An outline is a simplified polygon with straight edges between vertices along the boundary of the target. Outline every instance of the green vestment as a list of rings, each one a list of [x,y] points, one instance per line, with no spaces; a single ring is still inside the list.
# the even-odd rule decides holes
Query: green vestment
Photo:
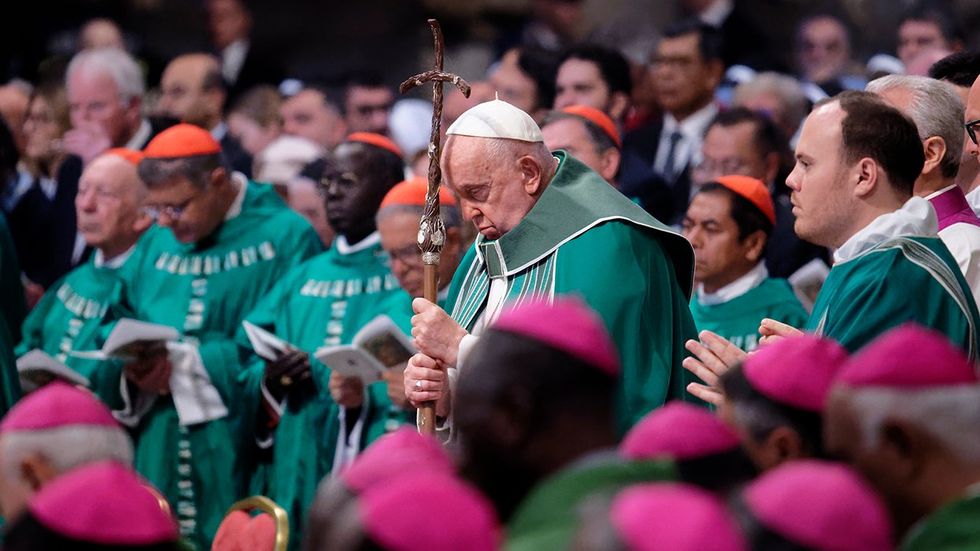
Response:
[[[533,296],[578,295],[602,317],[621,357],[622,373],[617,393],[618,429],[623,433],[645,414],[670,398],[691,399],[684,387],[694,379],[680,365],[686,354],[683,342],[697,336],[688,305],[692,286],[693,252],[689,243],[616,191],[597,174],[561,150],[554,153],[560,163],[556,174],[532,209],[519,224],[497,240],[489,241],[480,235],[462,260],[451,285],[446,309],[463,328],[476,335],[500,313],[499,303],[487,305],[498,288],[505,303],[516,304]]]
[[[579,523],[578,509],[589,497],[599,495],[610,497],[625,487],[646,482],[668,481],[677,480],[673,463],[664,461],[648,461],[630,462],[618,460],[601,461],[594,464],[567,468],[537,484],[524,499],[507,524],[507,537],[506,550],[511,551],[563,550],[569,549]]]
[[[71,352],[98,350],[103,335],[102,329],[111,308],[121,300],[122,282],[117,275],[118,268],[104,265],[97,266],[94,254],[90,260],[79,266],[52,285],[28,316],[23,325],[23,338],[16,350],[18,357],[34,349],[40,349],[70,367],[89,380],[89,388],[107,402],[118,394],[121,363],[113,361],[103,361],[73,356]],[[111,408],[121,407],[120,403],[110,403]],[[132,258],[131,253],[123,264]]]
[[[697,330],[709,330],[727,339],[740,348],[748,352],[754,350],[758,345],[760,321],[764,318],[771,318],[796,327],[802,327],[806,322],[808,315],[785,279],[767,278],[762,283],[743,294],[724,303],[706,305],[699,302],[695,296],[690,306]]]
[[[182,534],[202,549],[207,549],[227,508],[242,495],[242,475],[236,462],[242,439],[238,378],[243,366],[234,337],[244,317],[288,271],[323,249],[311,226],[283,203],[271,186],[236,180],[246,186],[220,227],[197,243],[184,244],[176,240],[169,228],[153,227],[145,234],[129,262],[119,273],[124,282],[124,313],[149,322],[172,326],[182,333],[184,342],[195,343],[206,374],[195,379],[195,395],[213,386],[227,410],[226,416],[192,424],[181,423],[172,396],[149,397],[138,393],[124,382],[121,389],[138,397],[127,400],[129,406],[151,404],[140,411],[116,412],[119,419],[129,419],[135,446],[135,467],[168,498],[178,519]]]
[[[980,495],[973,495],[946,505],[913,527],[900,546],[901,551],[980,551]]]
[[[298,549],[308,507],[322,478],[331,472],[341,431],[340,408],[331,398],[328,385],[331,370],[311,356],[319,347],[349,344],[359,329],[380,314],[386,314],[407,333],[410,329],[411,299],[400,287],[389,269],[387,258],[376,234],[353,246],[354,250],[341,252],[338,245],[297,267],[284,277],[246,318],[250,322],[276,335],[309,354],[316,393],[304,398],[289,397],[278,406],[279,420],[273,434],[270,453],[251,454],[249,493],[268,496],[289,512],[291,549]],[[361,449],[386,431],[414,419],[414,412],[394,411],[383,381],[369,385],[358,425],[345,438],[355,449]],[[245,419],[254,421],[262,404],[262,383],[266,362],[253,356],[253,360],[241,375]],[[240,335],[239,342],[251,351],[248,339]],[[255,449],[254,443],[246,449]]]
[[[977,360],[979,316],[972,294],[954,258],[938,238],[904,236],[884,240],[853,258],[834,264],[818,296],[806,329],[835,339],[852,353],[889,329],[907,322],[914,322],[943,333],[973,359]]]

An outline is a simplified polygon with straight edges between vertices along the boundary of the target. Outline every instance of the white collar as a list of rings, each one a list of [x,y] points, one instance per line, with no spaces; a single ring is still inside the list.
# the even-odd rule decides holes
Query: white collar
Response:
[[[671,132],[678,131],[683,135],[685,139],[692,140],[697,143],[700,143],[708,126],[718,113],[718,108],[713,101],[690,115],[680,122],[670,113],[666,113],[664,117],[664,131],[669,134]]]
[[[332,246],[336,248],[338,253],[344,255],[356,253],[376,245],[380,243],[380,234],[375,231],[360,241],[352,245],[348,243],[347,239],[345,235],[337,235]]]
[[[939,196],[956,187],[956,184],[952,184],[930,194],[924,197],[925,200],[930,200]]]
[[[720,288],[715,293],[706,293],[702,284],[697,285],[697,299],[699,304],[707,306],[721,304],[728,302],[743,295],[760,284],[770,276],[764,262],[760,261],[756,266],[732,282]]]
[[[980,217],[980,186],[979,186],[967,193],[966,196],[968,202],[976,214],[977,213]]]
[[[233,172],[231,176],[231,182],[237,189],[236,196],[225,215],[224,220],[227,221],[237,217],[241,212],[248,185],[247,178],[242,174],[238,172]]]
[[[227,133],[228,129],[226,124],[222,121],[220,122],[210,130],[210,133],[215,140],[219,142],[223,139]]]
[[[716,0],[706,9],[701,12],[698,16],[701,21],[709,25],[716,27],[720,27],[735,8],[732,0]]]
[[[149,122],[145,119],[141,119],[140,125],[135,133],[125,145],[126,148],[137,151],[142,150],[149,140],[152,133],[152,128]]]
[[[124,252],[110,259],[106,259],[102,249],[96,249],[93,258],[94,266],[97,268],[118,269],[125,263],[132,254],[136,246],[135,244]]]
[[[904,236],[937,237],[938,231],[938,225],[937,216],[929,201],[920,197],[912,197],[898,210],[878,216],[872,222],[849,238],[834,254],[835,263],[841,263],[856,258],[889,238]]]

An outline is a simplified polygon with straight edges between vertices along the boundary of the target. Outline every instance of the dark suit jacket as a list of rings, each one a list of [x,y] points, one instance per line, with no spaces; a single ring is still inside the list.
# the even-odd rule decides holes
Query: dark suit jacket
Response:
[[[663,126],[662,116],[649,125],[627,133],[624,138],[622,158],[618,179],[620,188],[626,196],[639,198],[642,206],[651,214],[665,224],[678,224],[686,211],[690,192],[690,167],[685,167],[672,184],[666,181],[662,175],[656,173],[653,168]]]
[[[253,158],[242,146],[238,140],[226,132],[220,141],[221,148],[226,161],[234,171],[240,172],[251,179],[252,171]]]

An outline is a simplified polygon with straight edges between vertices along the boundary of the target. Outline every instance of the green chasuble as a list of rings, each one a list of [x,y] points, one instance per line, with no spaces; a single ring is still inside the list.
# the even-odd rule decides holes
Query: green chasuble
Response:
[[[852,353],[889,329],[907,322],[914,322],[943,333],[955,344],[961,347],[973,361],[977,359],[980,319],[973,296],[955,260],[938,237],[904,237],[888,238],[854,257],[833,266],[818,296],[812,313],[806,325],[806,330],[834,338]]]
[[[228,414],[191,423],[180,423],[177,407],[177,389],[173,395],[154,397],[137,392],[133,386],[125,382],[120,390],[135,397],[127,399],[127,410],[115,414],[132,427],[136,469],[158,487],[174,508],[183,535],[203,550],[208,548],[227,507],[243,496],[237,454],[241,441],[241,396],[237,379],[243,367],[234,337],[244,317],[287,272],[323,249],[311,226],[283,203],[271,186],[234,179],[244,187],[221,225],[209,236],[194,244],[179,243],[168,228],[153,227],[146,233],[127,265],[119,273],[124,282],[124,304],[136,318],[177,328],[183,334],[183,342],[195,344],[206,373],[190,371],[192,391],[178,397],[199,398],[215,390]]]
[[[900,546],[901,551],[980,551],[980,495],[973,495],[947,505],[941,508],[912,528]]]
[[[23,325],[23,338],[16,350],[18,357],[34,349],[40,349],[67,365],[89,380],[89,388],[107,402],[117,396],[121,372],[121,363],[112,361],[102,361],[76,357],[71,352],[98,350],[103,335],[101,331],[111,307],[121,301],[122,281],[117,275],[117,270],[132,258],[131,251],[111,265],[97,265],[95,254],[84,264],[76,268],[52,285],[28,316]],[[109,402],[111,407],[119,408],[122,404]]]
[[[692,287],[693,251],[686,239],[667,228],[604,181],[600,176],[563,151],[554,152],[560,163],[556,174],[532,209],[517,226],[493,242],[480,235],[457,269],[450,289],[447,310],[464,329],[477,336],[500,313],[500,300],[514,305],[533,296],[578,295],[601,316],[619,352],[623,368],[617,395],[618,428],[622,434],[646,413],[671,398],[693,399],[684,389],[693,378],[680,364],[686,353],[683,342],[697,336],[688,305]]]
[[[769,318],[786,323],[794,327],[801,327],[807,322],[808,314],[794,294],[788,282],[784,279],[766,278],[762,283],[743,294],[723,303],[706,305],[700,303],[696,296],[691,302],[690,307],[697,330],[709,330],[727,339],[748,353],[758,347],[760,321],[764,318]]]
[[[25,295],[21,282],[21,274],[13,242],[4,216],[0,212],[0,416],[5,415],[7,411],[21,395],[21,391],[14,358],[14,346],[20,335],[20,325],[24,318],[26,311]]]
[[[536,485],[522,502],[507,524],[507,535],[506,550],[512,551],[562,550],[569,549],[579,523],[578,509],[589,497],[599,495],[611,497],[621,489],[638,483],[677,480],[674,464],[667,461],[650,461],[628,462],[617,457],[593,462],[586,460],[587,464],[574,465],[555,474]]]
[[[384,381],[373,383],[368,388],[358,422],[349,435],[343,433],[340,408],[331,399],[328,384],[331,370],[312,356],[319,347],[349,344],[359,329],[380,314],[386,314],[408,334],[410,330],[411,299],[400,287],[389,270],[387,256],[381,247],[379,235],[374,234],[352,247],[340,238],[331,249],[297,267],[284,277],[247,317],[248,321],[265,329],[310,354],[311,367],[316,388],[315,394],[305,398],[287,397],[284,403],[275,405],[279,418],[270,442],[245,442],[251,451],[249,493],[268,496],[289,512],[291,549],[298,549],[309,505],[322,478],[331,472],[337,452],[338,438],[343,438],[355,452],[388,430],[414,419],[414,412],[394,411],[388,399]],[[246,422],[254,422],[263,401],[262,383],[266,362],[253,355],[253,360],[241,375]],[[251,353],[247,337],[241,334],[238,342]],[[268,449],[255,454],[257,444]],[[347,410],[344,415],[358,415],[357,411]]]

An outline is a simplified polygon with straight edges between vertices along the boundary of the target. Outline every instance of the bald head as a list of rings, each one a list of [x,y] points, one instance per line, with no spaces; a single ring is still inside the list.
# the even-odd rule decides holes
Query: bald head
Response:
[[[121,30],[116,23],[108,19],[100,18],[89,20],[81,29],[79,39],[79,50],[85,50],[101,48],[114,48],[125,49],[124,39]]]
[[[106,258],[110,259],[129,250],[153,221],[140,212],[140,208],[146,194],[146,188],[138,177],[136,166],[131,162],[115,154],[107,153],[96,158],[86,167],[80,179],[78,193],[76,197],[76,212],[79,233],[85,238],[87,244],[102,251]]]
[[[172,60],[166,68],[161,79],[161,88],[162,94],[158,104],[159,111],[166,115],[209,130],[216,126],[221,120],[226,94],[218,60],[213,55],[202,53],[193,53],[180,56]]]

